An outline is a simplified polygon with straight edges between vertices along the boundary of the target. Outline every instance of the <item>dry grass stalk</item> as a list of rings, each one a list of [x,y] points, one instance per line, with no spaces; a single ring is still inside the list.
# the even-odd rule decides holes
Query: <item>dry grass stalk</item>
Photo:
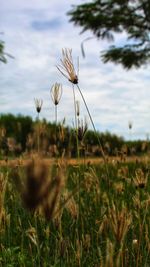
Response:
[[[76,102],[76,112],[78,118],[80,115],[80,104],[78,100]]]
[[[82,240],[81,242],[78,238],[76,241],[76,256],[77,266],[81,266],[82,251]]]
[[[24,184],[21,184],[20,180],[21,180],[17,171],[17,169],[15,174],[18,186],[17,187],[19,192],[21,192],[21,196],[24,204],[27,209],[34,213],[36,211],[42,210],[42,212],[47,220],[51,219],[53,215],[53,213],[57,204],[57,200],[60,193],[61,185],[61,179],[59,175],[58,174],[55,178],[49,177],[49,172],[48,167],[43,161],[39,159],[40,160],[32,160],[26,167],[26,178]]]
[[[83,141],[84,138],[88,128],[88,125],[86,119],[84,123],[82,119],[81,122],[78,118],[78,124],[77,135],[78,139],[80,142]]]
[[[124,191],[124,186],[123,182],[117,182],[113,184],[114,190],[117,192],[115,193],[122,194]]]
[[[102,256],[101,254],[101,256],[101,258],[100,265],[98,266],[103,267],[115,267],[114,262],[114,246],[110,240],[108,239],[107,238],[106,247],[106,255],[105,260]],[[100,251],[100,255],[101,253]]]
[[[129,171],[127,166],[124,166],[122,167],[117,170],[117,174],[118,178],[120,178],[124,180],[126,180],[129,176]]]
[[[141,170],[140,168],[136,170],[134,180],[133,178],[133,183],[134,183],[136,188],[145,188],[147,184],[148,177],[148,173],[144,174],[144,171],[143,173],[142,168]]]
[[[64,195],[64,201],[66,201],[68,199],[68,201],[66,203],[65,207],[70,214],[72,218],[76,220],[78,218],[79,212],[79,208],[73,196],[70,197],[72,198],[68,198],[69,197],[69,193],[66,191]]]
[[[70,244],[69,239],[62,239],[60,243],[60,249],[59,247],[60,252],[60,256],[63,257],[67,257],[68,255],[68,249],[70,246]]]
[[[124,207],[120,210],[118,209],[114,203],[112,203],[112,208],[108,207],[108,213],[109,225],[111,229],[116,241],[122,246],[125,236],[128,230],[130,225],[131,225],[132,220],[132,216],[130,212],[128,211],[126,207]]]
[[[83,182],[84,184],[85,190],[86,188],[87,193],[94,191],[97,194],[95,195],[100,195],[99,177],[98,177],[94,168],[90,167],[88,171],[85,174],[85,178]]]
[[[136,218],[137,216],[137,220],[139,216],[139,212],[138,214],[136,210],[140,210],[142,207],[142,203],[140,199],[140,195],[138,190],[135,195],[132,199],[135,207],[137,209],[134,211]]]
[[[83,246],[86,251],[89,251],[91,244],[91,236],[89,234],[85,234],[85,236],[83,236]]]
[[[37,232],[35,228],[31,226],[26,232],[26,234],[33,244],[34,244],[37,248],[38,244]]]
[[[57,68],[61,73],[64,76],[71,82],[74,84],[77,84],[78,82],[78,74],[76,74],[73,61],[72,54],[72,49],[64,48],[66,49],[62,49],[62,59],[59,61],[61,61],[61,65],[58,65]],[[79,64],[78,65],[79,67]]]
[[[49,187],[48,189],[50,182],[48,178],[48,169],[46,165],[42,162],[38,161],[38,162],[33,160],[27,165],[26,170],[26,182],[23,194],[23,199],[26,207],[32,211],[36,210],[36,209],[43,200],[45,198],[47,198]]]
[[[149,232],[149,228],[147,224],[145,226],[146,230],[145,228],[145,235],[146,245],[149,252],[150,254],[150,240],[149,235],[150,237]]]
[[[3,174],[4,173],[0,173],[0,229],[1,231],[1,227],[5,224],[6,218],[7,217],[6,212],[4,206],[4,201],[5,197],[6,189],[8,178],[8,176]]]
[[[35,98],[34,100],[37,113],[39,114],[41,111],[43,103],[43,101],[44,100],[40,99]]]
[[[50,93],[51,93],[51,97],[54,104],[54,105],[58,105],[62,95],[62,85],[59,83],[54,83],[56,84],[52,85]]]
[[[64,120],[60,123],[59,128],[59,135],[58,136],[61,142],[64,142],[66,135],[65,121],[65,119],[62,119]]]

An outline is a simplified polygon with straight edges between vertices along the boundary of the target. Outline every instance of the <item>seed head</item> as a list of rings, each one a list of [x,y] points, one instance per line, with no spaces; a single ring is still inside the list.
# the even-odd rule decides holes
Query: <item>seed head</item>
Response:
[[[137,170],[136,168],[135,174],[135,178],[134,176],[133,183],[134,183],[136,188],[141,188],[141,189],[146,187],[148,178],[148,173],[145,174],[142,170],[143,169],[138,168]]]
[[[76,102],[76,112],[78,118],[80,114],[80,104],[78,100]]]
[[[114,236],[117,241],[121,244],[124,240],[125,236],[127,233],[132,221],[132,216],[130,212],[128,211],[126,207],[122,207],[122,208],[120,211],[118,208],[113,202],[112,204],[112,208],[109,207],[108,211],[108,218],[110,229],[111,229]]]
[[[33,211],[38,207],[43,200],[47,198],[49,192],[50,182],[48,178],[48,169],[46,165],[41,161],[32,161],[27,165],[26,170],[26,182],[24,190],[22,195],[25,206],[30,210]]]
[[[78,84],[78,76],[75,71],[74,65],[72,57],[72,49],[70,49],[64,48],[66,49],[62,49],[62,59],[60,59],[61,63],[61,65],[58,65],[57,68],[62,74],[64,76],[72,83],[74,84]]]
[[[128,123],[128,126],[130,130],[131,130],[133,126],[133,124],[130,120]]]
[[[84,123],[82,119],[81,122],[79,119],[78,123],[78,127],[77,132],[78,140],[81,141],[82,141],[87,131],[88,127],[86,120],[85,121]]]
[[[62,95],[62,85],[60,83],[56,83],[52,85],[50,93],[51,95],[52,100],[54,104],[54,105],[58,105]]]
[[[43,103],[43,100],[41,99],[34,99],[36,109],[37,113],[40,113]]]

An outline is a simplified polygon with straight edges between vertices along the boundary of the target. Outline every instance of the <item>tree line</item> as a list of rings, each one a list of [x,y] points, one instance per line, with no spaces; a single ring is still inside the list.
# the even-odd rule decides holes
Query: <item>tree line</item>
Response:
[[[83,125],[78,125],[78,129],[74,129],[70,127],[65,125],[65,121],[57,124],[49,122],[45,119],[40,121],[34,120],[29,116],[18,115],[8,114],[2,114],[0,117],[0,154],[1,158],[4,156],[17,156],[23,153],[36,153],[37,151],[38,139],[40,151],[43,155],[52,157],[57,155],[60,156],[65,155],[63,156],[75,157],[77,154],[77,146],[81,156],[88,156],[90,157],[101,156],[98,140],[95,134],[92,130],[88,130],[88,127]],[[111,156],[120,156],[122,157],[128,155],[140,155],[149,152],[150,147],[148,141],[143,141],[139,140],[135,141],[125,141],[124,138],[108,132],[102,133],[98,131],[98,135],[105,153],[106,155]]]

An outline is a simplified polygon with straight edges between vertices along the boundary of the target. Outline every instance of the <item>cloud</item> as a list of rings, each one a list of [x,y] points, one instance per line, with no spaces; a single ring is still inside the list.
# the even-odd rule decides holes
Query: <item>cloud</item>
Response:
[[[81,89],[84,95],[98,130],[104,131],[108,130],[122,135],[129,138],[128,123],[129,120],[133,121],[133,138],[145,138],[147,132],[149,132],[149,114],[150,106],[149,101],[150,97],[149,84],[149,67],[143,67],[138,70],[126,71],[120,66],[109,63],[105,65],[100,61],[100,51],[105,49],[109,45],[105,42],[100,42],[96,39],[92,39],[85,44],[86,56],[84,60],[81,53],[81,42],[87,37],[91,36],[90,31],[82,35],[78,35],[81,29],[75,27],[69,22],[66,13],[71,8],[71,4],[77,4],[83,1],[63,0],[64,1],[35,0],[24,0],[20,1],[16,0],[7,1],[3,1],[0,13],[1,19],[1,31],[5,32],[3,37],[6,43],[6,51],[13,55],[16,59],[9,59],[6,65],[0,65],[1,71],[1,77],[0,81],[1,95],[0,104],[2,112],[22,113],[36,117],[34,102],[34,98],[42,98],[44,102],[41,116],[49,120],[54,120],[54,107],[50,97],[50,89],[53,83],[60,82],[63,84],[63,93],[58,110],[58,117],[60,121],[65,117],[68,124],[72,125],[74,118],[73,95],[71,84],[57,71],[56,66],[60,61],[62,47],[69,47],[73,49],[73,56],[75,65],[77,65],[77,57],[79,56],[80,67],[79,70],[79,80]],[[75,87],[76,97],[80,100],[81,106],[81,117],[88,116],[80,95]],[[122,42],[123,35],[118,41]],[[91,126],[89,121],[89,128]]]
[[[42,21],[33,21],[32,23],[32,27],[37,31],[41,31],[45,30],[44,31],[48,30],[49,31],[50,29],[55,30],[59,28],[60,30],[61,26],[61,20],[58,18],[56,18],[52,20]]]

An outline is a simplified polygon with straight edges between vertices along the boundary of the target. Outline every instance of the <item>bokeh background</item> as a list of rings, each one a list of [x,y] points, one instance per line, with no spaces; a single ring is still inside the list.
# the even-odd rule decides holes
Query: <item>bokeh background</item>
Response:
[[[124,70],[121,66],[110,63],[104,64],[100,58],[100,51],[104,50],[110,45],[106,42],[99,41],[94,38],[86,42],[84,46],[86,58],[83,58],[81,51],[81,43],[88,37],[92,37],[91,31],[81,34],[81,29],[69,22],[69,17],[66,13],[71,10],[72,6],[88,1],[74,0],[65,0],[61,1],[57,0],[12,0],[8,1],[2,0],[0,12],[0,27],[1,37],[5,42],[5,51],[13,55],[14,59],[8,58],[8,64],[0,64],[0,113],[8,113],[29,115],[36,119],[36,112],[34,104],[34,98],[42,98],[44,102],[41,116],[50,121],[54,121],[54,108],[50,96],[50,89],[53,83],[57,82],[61,82],[63,86],[63,95],[58,110],[58,119],[62,121],[64,117],[68,125],[72,126],[74,117],[72,90],[71,86],[67,80],[59,73],[55,66],[60,62],[62,48],[72,48],[75,66],[79,55],[80,68],[79,71],[79,83],[95,122],[96,128],[100,131],[109,131],[125,137],[126,139],[130,138],[128,123],[131,120],[133,124],[132,133],[132,139],[145,139],[149,137],[150,105],[150,92],[149,88],[150,76],[150,67],[146,66],[128,71]],[[124,42],[125,34],[116,36],[117,43],[120,44]],[[81,100],[81,115],[83,118],[87,115]],[[80,100],[78,93],[76,99]]]

